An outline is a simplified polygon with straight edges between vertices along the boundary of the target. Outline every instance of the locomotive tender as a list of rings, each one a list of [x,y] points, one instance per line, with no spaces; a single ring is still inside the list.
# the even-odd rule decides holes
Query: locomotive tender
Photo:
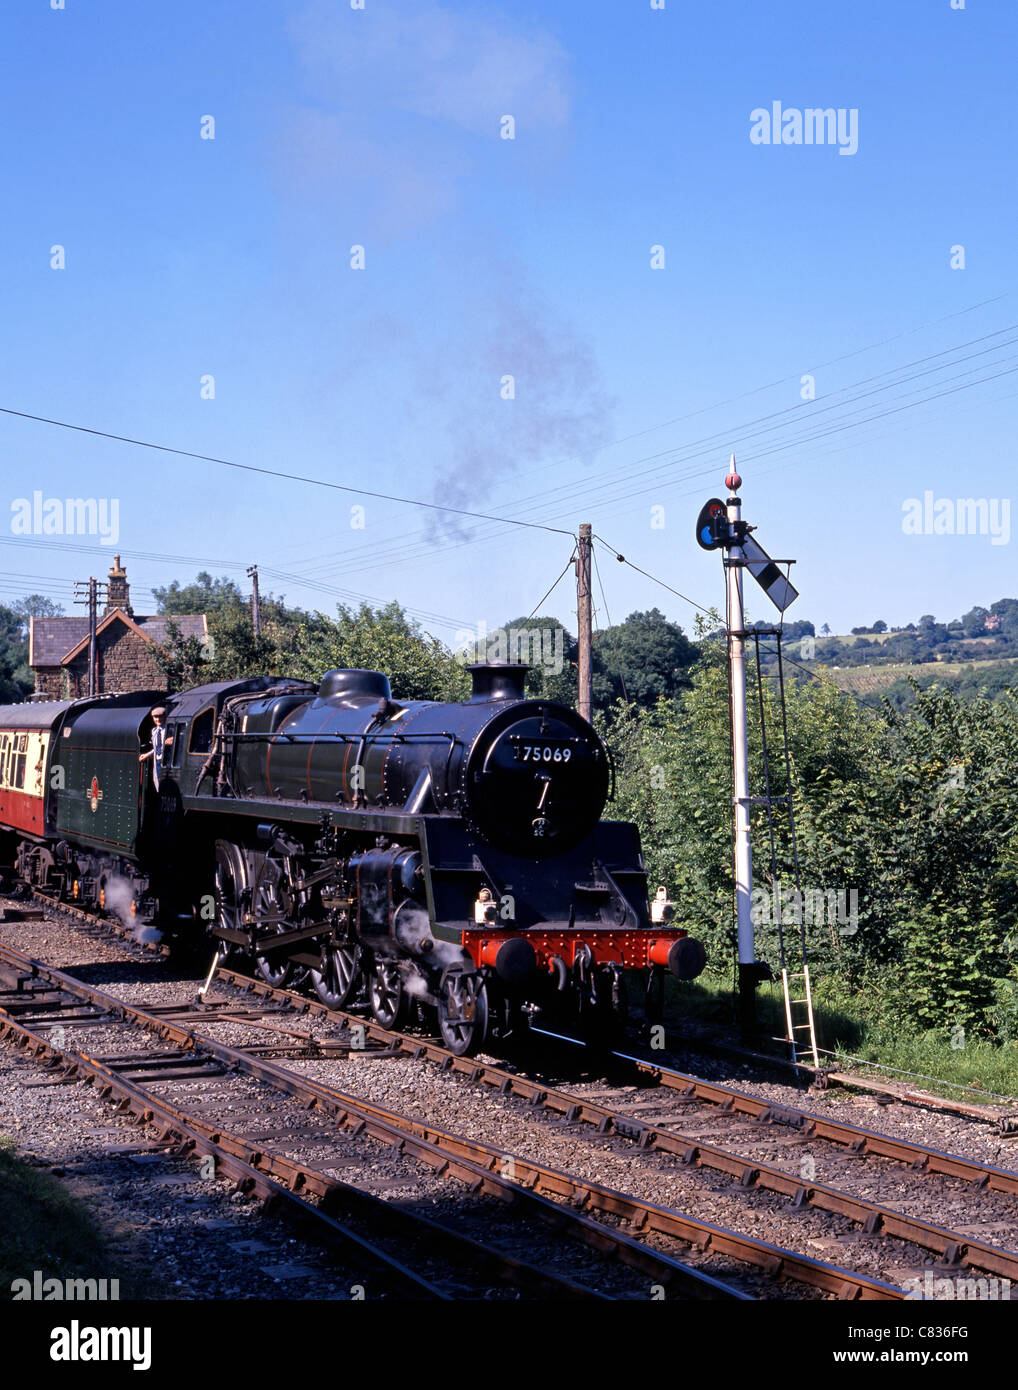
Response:
[[[272,985],[311,983],[323,1002],[337,1009],[366,995],[375,1018],[385,1026],[399,1026],[413,1001],[435,1009],[444,1042],[457,1054],[475,1050],[490,1036],[503,1037],[533,1019],[600,1027],[625,1015],[624,972],[639,971],[660,985],[665,968],[683,980],[698,976],[706,961],[702,945],[679,928],[652,922],[638,832],[634,824],[601,821],[612,775],[607,750],[590,724],[569,708],[524,696],[525,665],[472,665],[473,692],[467,703],[396,702],[383,673],[361,670],[330,670],[319,685],[266,677],[206,685],[171,695],[149,692],[0,707],[0,827],[10,863],[23,881],[85,904],[120,907],[178,933],[207,928],[223,956],[246,951]],[[167,744],[158,788],[141,757],[158,703],[164,705]]]

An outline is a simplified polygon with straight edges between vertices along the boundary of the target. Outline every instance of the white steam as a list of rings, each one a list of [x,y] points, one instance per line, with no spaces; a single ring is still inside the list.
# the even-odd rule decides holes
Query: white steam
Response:
[[[419,963],[438,972],[455,965],[463,965],[466,953],[460,945],[436,940],[432,932],[427,910],[412,903],[406,902],[399,907],[395,930],[396,938],[400,945],[413,954]],[[408,994],[419,996],[427,990],[427,983],[420,976],[410,975],[405,986]]]
[[[135,900],[135,890],[130,881],[118,874],[108,876],[104,884],[105,907],[114,914],[123,925],[131,930],[134,938],[140,944],[154,943],[162,940],[162,933],[153,925],[141,922],[132,911],[132,905]]]

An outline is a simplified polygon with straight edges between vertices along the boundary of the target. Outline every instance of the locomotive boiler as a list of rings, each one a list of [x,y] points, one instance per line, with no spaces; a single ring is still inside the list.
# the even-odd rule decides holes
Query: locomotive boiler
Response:
[[[23,825],[17,862],[23,877],[70,894],[108,890],[97,856],[99,841],[135,901],[177,931],[206,927],[224,954],[247,953],[270,984],[310,985],[331,1008],[364,1001],[384,1026],[398,1026],[410,1010],[433,1010],[446,1046],[462,1054],[535,1021],[600,1030],[625,1016],[626,976],[693,978],[705,966],[703,947],[679,927],[652,921],[638,833],[633,824],[601,820],[613,778],[608,751],[590,724],[569,708],[524,695],[525,666],[484,664],[470,667],[473,689],[467,703],[395,700],[383,673],[359,670],[330,670],[318,686],[267,677],[200,687],[164,698],[167,747],[157,792],[138,756],[148,731],[152,695],[0,710],[0,728],[16,729],[16,710],[52,711],[43,760],[73,762],[75,782],[49,794],[43,777],[34,826]],[[77,731],[106,718],[111,729],[105,743],[91,727],[92,771]],[[104,797],[114,775],[119,820]]]

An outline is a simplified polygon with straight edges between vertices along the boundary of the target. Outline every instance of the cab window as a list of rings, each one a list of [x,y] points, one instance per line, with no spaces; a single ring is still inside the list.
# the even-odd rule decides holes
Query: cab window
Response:
[[[211,707],[197,716],[192,722],[189,749],[190,753],[207,753],[211,750],[213,737],[214,709]]]

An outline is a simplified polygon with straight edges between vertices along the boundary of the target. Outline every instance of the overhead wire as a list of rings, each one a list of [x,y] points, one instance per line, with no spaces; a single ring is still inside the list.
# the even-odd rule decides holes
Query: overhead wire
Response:
[[[154,442],[74,424],[52,418],[14,410],[8,407],[0,407],[0,412],[13,416],[114,440],[202,461],[213,462],[223,466],[306,483],[344,492],[376,498],[466,517],[499,525],[521,527],[556,532],[563,534],[573,534],[560,528],[541,523],[528,521],[522,516],[503,516],[492,513],[477,512],[436,503],[363,489],[302,475],[246,464],[160,444]],[[728,441],[736,443],[770,432],[783,426],[773,425],[746,435],[746,429],[755,424],[764,424],[768,421],[787,417],[805,406],[811,406],[813,402],[799,402],[794,405],[761,417],[757,420],[745,422],[733,431],[731,429],[687,443],[637,461],[645,462],[671,455],[665,462],[653,468],[630,472],[604,481],[595,489],[595,493],[609,489],[624,481],[628,481],[635,477],[644,476],[648,477],[664,468],[673,467],[676,462],[690,462],[695,455],[683,460],[676,460],[674,456],[676,449],[687,450],[723,437]],[[1018,325],[1010,325],[1002,329],[989,333],[915,360],[912,362],[889,369],[884,373],[879,373],[839,389],[833,394],[840,395],[862,385],[867,385],[886,376],[893,376],[906,370],[910,367],[924,364],[960,351],[964,348],[1002,336]],[[939,370],[952,363],[929,369],[923,373],[917,373],[912,377],[902,377],[898,375],[898,379],[889,381],[869,392],[862,393],[857,397],[817,407],[809,412],[814,416],[843,408],[866,396],[873,395]],[[856,428],[861,424],[869,423],[895,411],[891,410],[871,415],[864,420],[848,423],[843,419],[834,429],[795,437],[794,442],[806,442],[825,437],[832,433],[840,432],[841,428]],[[562,492],[575,484],[564,484],[550,493],[546,492],[522,501],[531,505],[523,509],[532,511],[538,505],[546,510],[549,503],[549,498],[557,492]],[[858,355],[886,342],[919,330],[915,329],[891,338],[830,360],[826,365]],[[303,584],[308,582],[310,575],[299,572],[281,572],[293,582]],[[936,392],[922,401],[913,402],[906,408],[927,403],[945,394],[952,394],[952,392]],[[964,361],[1010,345],[1006,343],[959,360]],[[980,383],[968,383],[966,387],[955,389],[965,389],[969,386],[995,379],[999,376],[1009,374],[1004,372],[994,376],[984,377]],[[769,450],[751,457],[765,457],[788,446],[783,443],[778,450]],[[990,300],[957,312],[957,314],[968,312],[985,304],[997,300]],[[666,486],[671,488],[681,481],[685,481],[686,477],[669,480]],[[404,546],[403,550],[397,552],[398,558],[405,560],[409,558]],[[188,557],[192,563],[223,563],[216,561],[200,561],[195,557]],[[589,494],[589,478],[584,481],[587,489],[584,500],[593,500]],[[745,394],[752,394],[767,388],[762,387]],[[334,575],[338,575],[343,569],[330,571]],[[472,540],[468,539],[458,544],[470,544]],[[331,560],[319,568],[326,569]],[[178,557],[181,562],[186,557]],[[944,318],[949,318],[957,315],[949,315]],[[942,322],[934,319],[933,323]],[[790,423],[786,418],[784,424]],[[1006,294],[997,298],[1005,298]],[[638,437],[634,435],[626,438]]]
[[[543,605],[558,586],[562,579],[574,563],[576,556],[576,551],[574,547],[573,552],[563,569],[547,592],[543,596],[528,615],[528,619],[535,616],[539,608]]]
[[[525,522],[417,499],[374,491],[312,477],[239,462],[93,428],[0,406],[0,413],[143,448],[235,469],[357,495],[463,516],[563,534],[573,534],[539,523]]]
[[[150,552],[121,548],[118,552],[124,560],[140,559],[148,563],[183,565],[207,565],[220,569],[246,571],[248,562]],[[94,556],[98,554],[109,556],[109,547],[74,542],[16,536],[12,537],[0,536],[0,543],[36,549],[47,548]],[[320,583],[308,583],[301,577],[264,566],[260,572],[271,578],[277,578],[301,584],[332,596],[377,604],[386,602],[375,596]],[[460,628],[466,620],[432,612],[404,604],[406,612],[449,627]]]
[[[1018,368],[1009,367],[1006,371],[988,374],[959,386],[936,390],[919,400],[907,401],[906,397],[917,395],[916,390],[889,398],[907,403],[884,410],[878,410],[858,420],[852,418],[858,411],[847,411],[827,427],[817,430],[811,420],[800,433],[792,433],[769,448],[748,454],[740,449],[740,459],[754,460],[851,430],[898,413],[1009,375]],[[634,491],[631,485],[641,477],[649,477],[680,464],[686,465],[698,458],[709,457],[717,453],[716,441],[681,460],[672,458],[650,470],[645,470],[597,485],[584,494],[585,505],[610,505],[616,497],[629,498],[668,491],[680,483],[712,471],[712,468],[682,473],[664,480],[658,479],[645,488]],[[726,445],[739,446],[791,424],[786,420],[783,426],[772,426],[746,433],[743,427],[716,438],[725,440]],[[810,414],[818,415],[855,404],[855,397],[836,406],[822,407]],[[973,375],[975,368],[939,383],[960,381],[963,377]],[[611,491],[623,483],[628,484],[622,494]],[[905,384],[901,381],[888,384],[892,386]],[[1018,359],[1012,358],[1004,361],[1014,362]]]
[[[1009,290],[1001,294],[981,301],[899,332],[813,365],[808,369],[811,374],[828,367],[875,350],[890,343],[912,335],[1008,298],[1015,291]],[[737,402],[795,379],[794,374],[761,385],[713,404],[632,433],[610,442],[595,446],[595,452],[600,452],[681,422]],[[544,465],[528,470],[516,476],[527,477],[536,472],[546,472],[549,467],[553,468],[570,461],[569,457],[556,464]],[[1003,329],[996,332],[1001,333],[1011,330]],[[892,368],[887,371],[899,370],[902,368]],[[921,362],[928,359],[916,359]],[[976,339],[969,342],[983,341]]]
[[[884,377],[892,378],[882,384],[842,400],[820,405],[810,402],[801,402],[698,440],[679,445],[635,461],[641,463],[663,460],[652,467],[614,473],[591,488],[589,475],[583,481],[583,500],[586,505],[610,502],[614,496],[613,489],[639,478],[650,478],[680,464],[688,464],[713,452],[713,448],[703,447],[724,440],[726,444],[737,445],[794,425],[797,412],[805,410],[810,418],[804,432],[792,433],[774,449],[769,449],[746,457],[765,457],[794,446],[878,421],[894,411],[878,411],[858,420],[851,418],[860,411],[848,411],[847,407],[919,379],[989,354],[1018,343],[1018,337],[982,350],[907,376],[901,374],[911,367],[925,364],[1012,331],[1018,323],[892,368],[840,388],[831,395],[840,396],[858,387],[870,385]],[[575,483],[566,483],[555,489],[519,499],[514,505],[519,517],[539,509],[548,514],[549,506],[565,505],[566,497],[556,498],[555,494],[575,488]],[[414,544],[410,541],[377,558],[377,548],[371,548],[375,565],[409,561],[416,558]],[[710,470],[684,471],[664,482],[656,482],[635,495],[629,487],[625,496],[644,495],[652,491],[668,489]],[[365,564],[355,556],[346,559],[338,569],[334,568],[335,557],[316,567],[336,575],[347,566],[363,568]],[[843,412],[832,429],[815,430],[816,417],[833,411]],[[910,402],[905,408],[926,404],[952,392],[939,390],[921,400]],[[459,541],[457,545],[473,544],[491,534],[486,530],[484,535]],[[1007,372],[985,376],[968,385],[984,384]],[[947,382],[959,380],[979,369],[972,370],[947,378]],[[903,392],[891,400],[903,400],[917,392]],[[686,452],[686,458],[677,457],[676,450]],[[761,429],[750,429],[759,424]]]
[[[636,565],[599,535],[595,534],[592,538],[597,541],[614,556],[617,561],[627,565],[653,582],[658,584],[707,616],[713,616],[712,611],[643,569]]]
[[[863,399],[895,388],[917,379],[954,366],[1012,345],[1013,340],[950,362],[945,362],[909,377],[900,375],[910,368],[951,356],[968,347],[1002,337],[1018,325],[1010,325],[1003,328],[892,368],[841,388],[833,394],[841,396],[860,386],[868,385],[884,377],[891,378],[882,385],[853,397],[818,406],[811,402],[799,402],[794,405],[744,423],[736,428],[686,443],[634,462],[652,462],[667,455],[666,461],[648,469],[640,469],[608,478],[599,484],[591,495],[589,476],[585,481],[584,502],[600,500],[605,503],[612,501],[611,490],[620,484],[641,477],[649,478],[665,469],[674,469],[676,463],[690,464],[699,455],[691,454],[682,459],[674,458],[676,450],[687,452],[701,444],[722,438],[737,443],[785,428],[794,421],[796,412],[809,407],[810,420],[805,430],[747,456],[750,461],[771,457],[803,445],[813,443],[847,431],[864,427],[904,410],[908,410],[1009,375],[1018,368],[1010,368],[949,389],[940,389],[918,400],[908,401],[904,404],[867,414],[864,418],[855,420],[844,414],[820,431],[815,428],[816,416],[834,411],[841,411]],[[0,407],[2,413],[143,447],[231,467],[338,490],[466,517],[485,523],[483,536],[467,538],[453,544],[458,545],[473,544],[490,536],[494,527],[521,527],[571,535],[572,531],[542,523],[524,520],[526,514],[540,508],[548,514],[549,499],[556,493],[563,493],[576,483],[564,484],[550,493],[546,492],[522,499],[513,507],[522,514],[505,516],[494,513],[475,512],[417,499],[376,492],[305,476],[241,463],[94,429],[42,416],[33,415],[6,407]],[[310,572],[278,570],[271,571],[271,576],[343,598],[350,597],[373,602],[380,602],[371,596],[329,585],[324,582],[329,577],[337,577],[345,571],[343,567],[329,569],[330,561],[317,567],[328,572],[313,578]],[[824,366],[856,356],[902,337],[908,336],[929,326],[974,310],[1007,297],[1005,294],[958,311],[849,353],[819,365]],[[227,562],[199,557],[153,555],[149,553],[124,551],[131,557],[143,556],[164,563],[196,563],[243,568],[242,562]],[[672,490],[680,484],[713,470],[686,470],[665,482],[658,482],[638,493],[627,490],[626,499],[662,489]],[[394,553],[399,562],[407,563],[416,557],[409,537]],[[687,597],[626,560],[636,570],[695,607],[701,607]],[[420,613],[431,621],[439,621],[449,626],[459,625],[462,621],[422,610],[407,610]],[[344,563],[362,568],[372,568],[394,562],[382,555],[367,567],[352,557]],[[946,379],[956,382],[978,369]],[[755,425],[765,426],[749,434],[745,432]],[[69,548],[86,551],[95,547],[78,546]],[[741,395],[752,395],[764,390],[766,386]],[[895,399],[902,400],[916,392],[907,392]],[[775,419],[783,419],[783,424],[767,424]],[[377,547],[372,544],[373,554],[378,555]],[[597,493],[610,493],[598,499]],[[633,438],[650,430],[626,437]],[[712,451],[703,449],[702,456]],[[565,497],[559,499],[565,507]],[[445,546],[442,553],[452,547]],[[267,566],[263,572],[270,573]]]
[[[624,700],[628,703],[629,699],[622,667],[621,654],[618,649],[617,636],[611,617],[603,584],[601,578],[595,549],[591,546],[591,554],[608,623],[608,629],[617,667]]]

